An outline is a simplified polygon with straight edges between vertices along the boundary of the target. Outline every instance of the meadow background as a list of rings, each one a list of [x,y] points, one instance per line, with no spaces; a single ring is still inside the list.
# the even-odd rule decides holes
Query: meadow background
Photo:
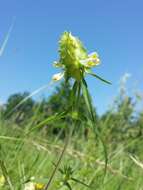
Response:
[[[67,128],[72,125],[72,121],[76,122],[77,124],[73,131],[72,136],[64,157],[49,189],[59,189],[63,190],[74,189],[127,190],[143,190],[143,155],[142,151],[143,141],[143,90],[142,86],[143,78],[142,50],[143,46],[142,39],[143,26],[142,22],[143,14],[142,10],[143,4],[141,0],[125,1],[83,1],[35,1],[16,1],[0,0],[0,7],[0,107],[0,189],[5,190],[20,190],[25,188],[25,184],[32,182],[39,185],[34,189],[45,189],[42,185],[46,185],[53,170],[58,157],[66,140],[67,132]],[[79,112],[67,113],[72,83],[65,84],[63,81],[51,86],[49,84],[54,73],[58,71],[52,67],[52,62],[58,59],[58,42],[60,34],[66,30],[70,31],[75,35],[79,36],[86,46],[91,52],[95,50],[99,53],[101,60],[101,66],[95,68],[94,71],[102,76],[112,82],[112,85],[105,85],[95,79],[88,77],[86,79],[89,86],[95,121],[95,125],[98,129],[105,145],[108,157],[108,163],[106,166],[105,151],[99,138],[95,136],[92,128],[84,99],[82,95],[79,100]],[[4,183],[2,180],[3,175],[5,179]],[[66,117],[62,114],[66,113]]]

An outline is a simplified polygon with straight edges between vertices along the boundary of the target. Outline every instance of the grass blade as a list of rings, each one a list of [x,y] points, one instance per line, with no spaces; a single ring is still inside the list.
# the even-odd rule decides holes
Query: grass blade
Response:
[[[59,114],[56,113],[55,115],[51,116],[44,120],[34,127],[29,130],[28,133],[29,133],[35,130],[36,129],[37,129],[43,126],[44,125],[45,125],[51,122],[59,120],[65,117],[67,114],[66,112],[63,112]]]

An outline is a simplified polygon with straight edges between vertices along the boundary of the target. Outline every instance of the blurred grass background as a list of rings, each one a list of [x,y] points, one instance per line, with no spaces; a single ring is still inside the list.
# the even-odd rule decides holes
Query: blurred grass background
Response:
[[[41,101],[36,101],[31,98],[24,102],[20,106],[16,107],[19,102],[29,95],[27,92],[14,94],[10,96],[6,104],[1,106],[0,123],[0,176],[4,175],[7,181],[0,187],[1,190],[13,189],[17,190],[24,189],[24,184],[33,179],[37,183],[46,184],[48,180],[64,144],[66,133],[66,128],[70,125],[71,118],[77,122],[78,122],[78,127],[74,129],[71,141],[66,151],[66,155],[62,161],[60,168],[50,188],[51,189],[69,189],[64,182],[65,173],[59,172],[69,166],[73,171],[73,178],[80,180],[81,182],[89,185],[91,189],[112,190],[118,190],[122,189],[127,190],[141,190],[143,186],[143,161],[143,154],[142,150],[143,144],[143,112],[136,109],[138,104],[141,104],[142,98],[139,94],[135,94],[134,97],[128,97],[125,86],[125,80],[121,84],[119,93],[110,109],[101,116],[98,115],[94,107],[94,115],[96,119],[96,124],[104,141],[108,154],[108,159],[107,172],[104,178],[105,170],[105,159],[102,145],[98,139],[95,139],[90,123],[86,107],[82,95],[80,98],[80,107],[78,113],[68,113],[66,119],[61,117],[49,120],[46,118],[54,117],[54,114],[63,113],[68,105],[68,99],[71,88],[70,84],[66,84],[62,83],[56,88],[54,93],[48,98],[46,98]],[[69,178],[68,182],[71,185],[72,189],[88,189],[88,187]]]

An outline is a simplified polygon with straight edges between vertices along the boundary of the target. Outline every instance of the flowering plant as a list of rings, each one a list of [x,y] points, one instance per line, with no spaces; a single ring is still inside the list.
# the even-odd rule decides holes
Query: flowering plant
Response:
[[[60,39],[59,44],[59,56],[60,56],[58,61],[54,62],[54,66],[62,69],[62,72],[53,75],[53,81],[58,81],[62,79],[63,78],[65,78],[65,82],[70,81],[68,80],[72,78],[74,81],[73,86],[71,90],[71,94],[69,98],[69,108],[66,113],[70,113],[72,116],[75,111],[78,113],[79,103],[79,99],[82,93],[89,113],[89,117],[91,125],[92,126],[96,136],[97,137],[99,138],[103,146],[104,151],[105,155],[105,170],[106,172],[107,160],[107,154],[105,145],[96,126],[95,127],[96,120],[95,122],[94,112],[92,104],[90,95],[88,90],[88,86],[85,80],[85,74],[89,74],[99,79],[103,82],[110,84],[112,84],[111,83],[97,75],[93,73],[92,72],[92,68],[100,64],[100,60],[98,54],[95,52],[88,54],[82,43],[78,38],[73,36],[70,32],[64,32]],[[69,129],[67,139],[65,142],[65,144],[53,171],[49,180],[44,190],[48,189],[56,173],[64,155],[71,136],[72,135],[73,127],[76,128],[77,122],[73,120],[72,125]],[[54,119],[58,118],[55,115]],[[61,117],[63,117],[62,114]]]

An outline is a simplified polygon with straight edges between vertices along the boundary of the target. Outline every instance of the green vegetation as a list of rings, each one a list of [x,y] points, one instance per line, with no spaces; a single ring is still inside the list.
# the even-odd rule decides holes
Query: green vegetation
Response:
[[[135,104],[140,103],[139,98],[131,98],[121,92],[113,104],[112,109],[108,110],[105,114],[99,117],[94,110],[96,120],[96,124],[104,141],[105,142],[108,154],[108,162],[106,175],[104,177],[105,171],[105,161],[104,154],[101,142],[94,138],[94,134],[89,122],[87,115],[87,111],[82,103],[79,110],[78,119],[76,113],[74,117],[79,125],[73,133],[71,141],[67,148],[66,153],[53,182],[50,189],[69,189],[68,184],[74,189],[101,189],[105,190],[112,189],[140,190],[143,185],[142,177],[143,173],[143,166],[142,162],[143,156],[142,150],[143,142],[143,113],[136,114]],[[64,116],[54,121],[47,120],[44,124],[28,133],[30,129],[36,126],[50,116],[66,110],[68,94],[71,88],[69,84],[65,87],[63,83],[56,90],[51,97],[40,102],[36,102],[31,99],[26,103],[23,106],[31,107],[31,111],[20,122],[16,119],[18,114],[24,115],[26,108],[18,108],[8,117],[7,113],[11,112],[10,104],[14,105],[14,102],[10,101],[1,109],[0,130],[0,167],[1,165],[0,174],[6,176],[6,180],[3,186],[0,186],[0,189],[4,190],[11,189],[24,189],[24,184],[30,180],[36,183],[46,184],[49,178],[66,139],[65,134],[65,129],[70,122],[70,114],[65,122]],[[17,97],[12,95],[8,100],[13,100],[11,97]],[[82,96],[79,101],[83,102]]]

